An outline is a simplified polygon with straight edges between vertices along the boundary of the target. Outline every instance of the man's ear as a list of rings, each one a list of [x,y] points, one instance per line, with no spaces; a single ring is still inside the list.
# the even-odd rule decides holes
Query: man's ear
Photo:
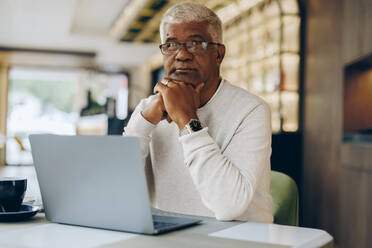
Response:
[[[221,65],[222,62],[225,55],[225,47],[222,43],[221,45],[217,46],[217,56],[216,58],[218,67],[220,65]]]

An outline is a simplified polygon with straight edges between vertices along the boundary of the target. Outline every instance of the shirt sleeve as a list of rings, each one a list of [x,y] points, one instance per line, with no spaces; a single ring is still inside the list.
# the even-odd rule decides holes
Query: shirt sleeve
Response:
[[[148,121],[143,117],[141,112],[150,101],[151,101],[151,96],[143,100],[139,103],[132,115],[127,125],[124,129],[123,136],[133,136],[138,138],[140,143],[142,158],[144,166],[147,157],[149,153],[149,144],[151,140],[151,134],[156,125],[155,125]]]
[[[222,152],[219,147],[213,139],[208,133],[208,127],[194,133],[180,137],[180,141],[183,147],[185,163],[189,168],[190,174],[205,206],[213,212],[218,220],[231,220],[236,219],[246,211],[250,204],[256,189],[257,182],[265,168],[269,165],[271,150],[271,132],[270,109],[266,104],[262,103],[255,108],[243,121],[237,129],[226,149]]]

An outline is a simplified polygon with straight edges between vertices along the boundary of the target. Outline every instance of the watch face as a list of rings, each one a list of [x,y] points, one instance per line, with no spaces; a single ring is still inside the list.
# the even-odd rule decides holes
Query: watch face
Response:
[[[194,132],[198,131],[202,129],[201,123],[197,120],[192,120],[189,124],[190,128],[194,131],[196,131]]]

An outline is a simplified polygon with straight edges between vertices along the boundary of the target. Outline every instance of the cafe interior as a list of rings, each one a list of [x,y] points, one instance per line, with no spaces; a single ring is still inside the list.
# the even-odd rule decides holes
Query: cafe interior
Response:
[[[201,0],[197,1],[212,9],[221,18],[226,54],[221,67],[221,75],[234,85],[263,98],[271,108],[272,143],[271,170],[285,174],[294,181],[296,204],[294,226],[324,230],[332,236],[334,248],[370,247],[372,223],[372,113],[372,0]],[[66,135],[121,135],[132,113],[140,100],[152,94],[154,87],[164,76],[163,59],[160,50],[159,24],[163,14],[170,7],[183,1],[177,0],[66,0],[62,1],[38,0],[1,0],[0,6],[0,175],[33,174],[33,161],[29,139],[30,134],[47,133]],[[37,205],[42,203],[36,179],[29,179],[25,200],[33,200]]]

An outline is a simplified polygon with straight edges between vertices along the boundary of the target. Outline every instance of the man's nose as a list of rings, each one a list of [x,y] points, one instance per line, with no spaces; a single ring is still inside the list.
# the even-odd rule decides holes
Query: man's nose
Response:
[[[187,46],[182,46],[182,48],[181,46],[177,52],[176,56],[176,60],[183,61],[192,60],[193,56],[193,54],[188,51],[186,47]]]

